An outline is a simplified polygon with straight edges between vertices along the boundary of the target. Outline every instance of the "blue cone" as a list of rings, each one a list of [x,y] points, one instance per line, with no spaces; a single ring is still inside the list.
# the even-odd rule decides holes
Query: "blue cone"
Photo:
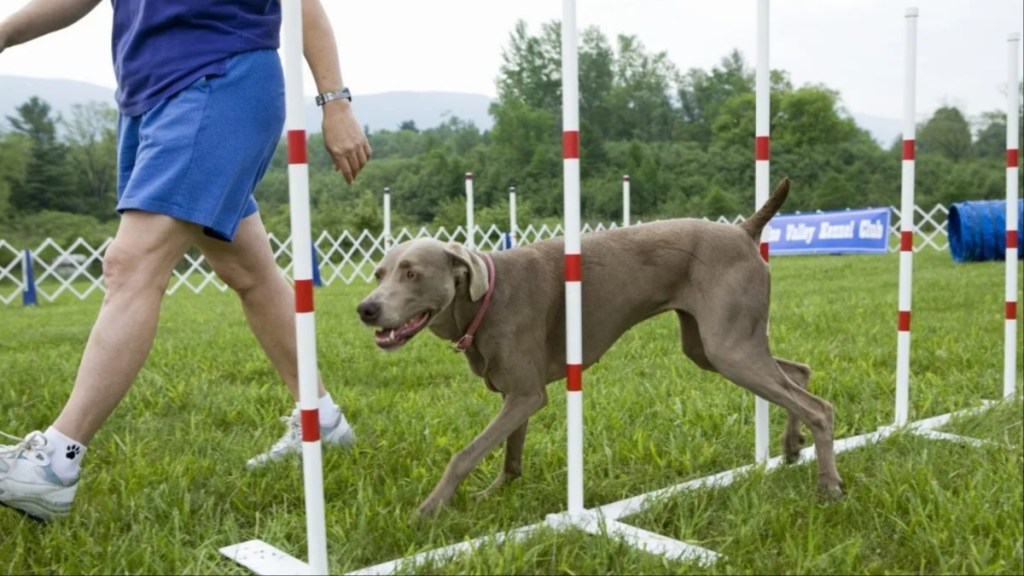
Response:
[[[30,250],[25,250],[23,263],[24,271],[24,280],[25,282],[23,294],[23,306],[38,305],[36,285],[34,276],[32,254]]]

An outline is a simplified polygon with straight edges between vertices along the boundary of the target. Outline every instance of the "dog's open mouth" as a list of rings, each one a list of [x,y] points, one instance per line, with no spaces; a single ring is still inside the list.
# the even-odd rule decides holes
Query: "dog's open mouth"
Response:
[[[375,339],[377,346],[383,349],[393,349],[403,345],[419,332],[428,322],[430,318],[430,312],[426,311],[416,316],[415,316],[400,326],[393,328],[384,328],[375,332]]]

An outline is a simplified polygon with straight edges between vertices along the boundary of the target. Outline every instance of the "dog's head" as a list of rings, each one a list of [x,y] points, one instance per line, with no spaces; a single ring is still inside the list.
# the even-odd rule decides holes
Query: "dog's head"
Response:
[[[456,297],[465,287],[471,300],[477,301],[487,293],[488,277],[486,265],[480,256],[457,244],[447,244],[431,239],[417,239],[397,245],[388,253],[375,271],[377,286],[357,307],[362,323],[379,329],[375,333],[376,344],[384,350],[397,350],[452,305]]]

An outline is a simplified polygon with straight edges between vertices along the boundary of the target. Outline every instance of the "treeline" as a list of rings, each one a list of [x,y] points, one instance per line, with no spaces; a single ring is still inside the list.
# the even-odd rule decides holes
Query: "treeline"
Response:
[[[630,173],[633,219],[747,213],[753,205],[755,95],[753,70],[736,50],[710,69],[678,70],[664,52],[649,52],[636,36],[619,36],[612,41],[595,27],[582,32],[579,59],[582,207],[586,220],[607,222],[621,218],[621,175]],[[348,187],[333,169],[318,134],[311,136],[309,159],[314,232],[382,227],[381,191],[391,187],[394,225],[461,225],[464,220],[464,173],[474,172],[478,224],[507,224],[507,187],[517,186],[520,223],[559,219],[562,209],[560,26],[554,21],[534,35],[520,22],[510,35],[497,78],[498,97],[490,110],[495,125],[487,132],[457,118],[422,131],[409,121],[396,130],[367,130],[375,156],[354,185]],[[70,118],[57,118],[43,99],[33,98],[19,107],[0,130],[0,239],[100,237],[110,234],[116,222],[116,112],[108,106],[92,104],[75,107]],[[898,139],[882,147],[846,113],[839,93],[822,85],[794,86],[784,70],[771,71],[772,179],[788,174],[796,183],[786,211],[899,205],[901,143]],[[918,126],[917,199],[919,206],[1005,196],[1005,111],[992,110],[969,121],[959,109],[946,105]],[[256,195],[269,229],[284,236],[289,232],[286,154],[283,141]]]

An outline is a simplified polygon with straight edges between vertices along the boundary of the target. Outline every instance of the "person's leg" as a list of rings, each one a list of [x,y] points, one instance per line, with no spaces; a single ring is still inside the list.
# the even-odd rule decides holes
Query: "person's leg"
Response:
[[[299,401],[297,368],[294,300],[293,290],[277,268],[261,218],[258,212],[242,220],[231,243],[206,236],[197,241],[204,256],[218,276],[239,295],[246,318],[253,333],[272,364],[284,381],[295,401]],[[326,391],[320,382],[319,395],[324,396]]]
[[[33,432],[15,444],[0,446],[0,503],[42,520],[66,514],[70,511],[77,487],[80,464],[87,445],[130,387],[149,353],[155,336],[161,300],[174,266],[194,239],[200,228],[169,217],[145,212],[131,211],[123,214],[117,233],[104,255],[104,279],[107,291],[84,352],[73,390],[58,418],[45,433]]]
[[[103,263],[104,279],[107,291],[84,352],[72,393],[53,427],[65,435],[83,444],[88,444],[131,385],[149,353],[156,333],[161,300],[174,267],[197,237],[198,227],[163,215],[131,211],[123,213],[115,238],[105,252]]]
[[[253,333],[272,364],[283,379],[296,403],[299,399],[297,365],[297,345],[294,306],[294,292],[277,267],[258,211],[242,220],[231,244],[208,236],[197,241],[205,257],[219,277],[239,295],[246,318]],[[340,409],[326,391],[318,374],[321,438],[325,444],[352,445],[355,441],[355,435]],[[301,451],[300,423],[297,411],[285,420],[288,431],[268,451],[253,458],[246,464],[250,467],[255,467]]]

